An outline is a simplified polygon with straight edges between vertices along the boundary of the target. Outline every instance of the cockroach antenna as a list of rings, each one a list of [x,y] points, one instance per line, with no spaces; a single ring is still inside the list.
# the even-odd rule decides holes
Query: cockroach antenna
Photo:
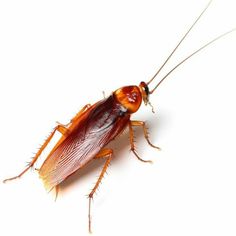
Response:
[[[194,27],[202,17],[211,4],[213,0],[210,0],[207,5],[201,13],[190,27],[183,37],[181,39],[174,49],[167,58],[158,70],[154,75],[146,84],[149,85],[157,76],[160,73],[167,63],[172,57],[179,47],[189,34]],[[217,41],[220,39],[236,30],[236,28],[231,29],[231,30],[220,35],[204,45],[192,53],[180,62],[169,71],[159,82],[153,89],[149,91],[149,94],[152,94],[157,88],[172,72],[189,59],[196,54],[201,51],[208,46]]]
[[[184,59],[171,69],[158,83],[150,92],[151,95],[167,77],[176,69],[185,62],[193,56],[201,51],[208,46],[222,38],[227,35],[233,32],[234,31],[236,31],[236,28],[235,28],[231,29],[231,30],[224,33],[215,38],[198,49]]]

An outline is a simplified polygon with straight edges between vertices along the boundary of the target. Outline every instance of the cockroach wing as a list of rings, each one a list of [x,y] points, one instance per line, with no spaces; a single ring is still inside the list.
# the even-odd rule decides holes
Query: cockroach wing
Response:
[[[130,119],[130,116],[125,109],[116,101],[112,95],[111,96],[99,102],[89,109],[77,126],[56,148],[54,151],[49,154],[39,171],[39,176],[43,181],[46,189],[50,190],[54,187],[59,184],[76,171],[93,159],[99,151],[119,134],[126,128]]]

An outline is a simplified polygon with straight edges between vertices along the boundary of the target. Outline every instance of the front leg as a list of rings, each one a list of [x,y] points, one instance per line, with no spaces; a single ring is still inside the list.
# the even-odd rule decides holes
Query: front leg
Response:
[[[137,126],[140,127],[140,125],[143,129],[144,136],[146,140],[150,146],[159,150],[161,150],[160,148],[152,144],[149,139],[148,133],[148,129],[146,123],[142,121],[130,121],[131,125],[130,123],[131,127],[133,126]]]
[[[139,160],[143,162],[147,162],[152,163],[152,161],[150,160],[144,160],[141,158],[140,158],[135,149],[134,140],[134,133],[132,125],[132,121],[130,121],[129,124],[129,136],[130,140],[131,150],[137,158]]]

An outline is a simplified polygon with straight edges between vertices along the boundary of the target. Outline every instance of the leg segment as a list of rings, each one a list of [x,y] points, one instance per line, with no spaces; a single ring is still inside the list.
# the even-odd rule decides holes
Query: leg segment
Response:
[[[38,151],[32,160],[24,170],[18,175],[14,177],[9,178],[4,180],[3,183],[7,183],[5,182],[19,178],[24,174],[34,165],[38,158],[41,154],[42,152],[46,147],[50,141],[53,137],[56,131],[58,131],[64,135],[66,131],[66,127],[65,127],[61,125],[57,125],[53,130],[52,132],[45,141],[44,143]]]
[[[139,126],[140,128],[140,125],[143,129],[144,136],[146,140],[150,146],[159,150],[160,150],[160,148],[152,144],[149,139],[148,134],[148,130],[145,122],[141,121],[131,121],[131,126]]]
[[[67,125],[63,125],[59,123],[58,124],[53,130],[52,132],[45,141],[44,143],[35,155],[31,162],[28,165],[19,175],[4,180],[3,183],[5,183],[8,181],[13,180],[19,178],[25,173],[34,165],[38,158],[51,140],[56,132],[57,131],[61,133],[62,135],[66,137],[69,133],[73,127],[71,127],[80,117],[91,105],[89,104],[87,104],[77,113],[75,117],[71,119],[70,123]]]
[[[135,149],[134,140],[134,134],[132,126],[132,120],[129,124],[129,136],[130,140],[131,150],[137,158],[139,160],[143,162],[147,162],[152,163],[152,161],[150,160],[144,160],[138,156],[138,155]]]
[[[63,131],[63,134],[67,135],[71,132],[69,131],[72,131],[77,122],[81,116],[91,105],[89,104],[85,105],[70,121],[70,122],[64,125],[59,122],[55,122],[59,125],[63,127],[64,127],[64,131],[62,127],[61,130],[62,131],[61,134]]]
[[[75,117],[72,118],[70,123],[73,123],[77,121],[80,117],[91,105],[89,104],[85,105],[75,116]]]
[[[102,179],[104,176],[112,158],[113,152],[113,150],[111,149],[102,149],[95,157],[95,159],[102,158],[107,158],[104,165],[102,170],[95,185],[91,191],[88,196],[89,200],[89,209],[88,213],[89,223],[89,232],[91,233],[91,201],[93,197],[93,196],[100,184]]]

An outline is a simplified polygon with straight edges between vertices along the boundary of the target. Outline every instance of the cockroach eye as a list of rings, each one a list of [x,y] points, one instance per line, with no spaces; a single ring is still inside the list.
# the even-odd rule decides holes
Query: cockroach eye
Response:
[[[26,168],[17,175],[13,177],[5,179],[4,183],[21,177],[23,175],[34,166],[41,154],[50,142],[56,132],[61,133],[61,136],[44,161],[40,168],[36,169],[48,192],[55,188],[56,198],[60,187],[66,179],[78,171],[92,161],[103,158],[105,163],[95,184],[88,195],[89,202],[88,207],[88,228],[91,233],[91,202],[100,184],[113,157],[113,150],[106,145],[122,134],[126,128],[129,130],[130,149],[138,160],[145,162],[152,162],[149,160],[144,160],[140,158],[135,149],[134,128],[139,126],[143,131],[144,137],[149,145],[154,148],[160,149],[151,143],[148,136],[148,132],[146,122],[137,120],[132,120],[132,114],[138,111],[143,101],[145,105],[150,104],[149,99],[149,95],[154,93],[161,83],[174,71],[185,62],[208,46],[232,32],[236,30],[236,28],[221,35],[210,41],[189,55],[172,68],[158,83],[154,80],[159,73],[169,60],[189,33],[199,20],[207,9],[212,1],[210,0],[208,4],[191,26],[174,49],[151,79],[147,83],[141,82],[138,87],[135,85],[122,87],[116,90],[108,97],[96,102],[93,105],[87,104],[73,117],[67,125],[57,124],[50,134],[46,139]],[[148,89],[151,83],[152,89]]]
[[[149,102],[149,90],[148,86],[145,82],[141,82],[139,86],[142,96],[143,101],[146,106]]]

